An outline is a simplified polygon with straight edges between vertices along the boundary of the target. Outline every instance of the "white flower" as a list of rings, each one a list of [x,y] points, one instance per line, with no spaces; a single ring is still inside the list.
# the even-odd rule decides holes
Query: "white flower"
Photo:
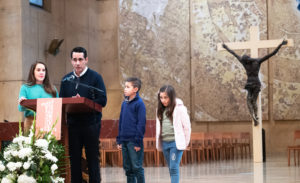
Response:
[[[47,141],[48,140],[43,139],[39,139],[35,142],[35,146],[39,147],[43,149],[48,149],[48,145],[49,145]]]
[[[52,174],[54,174],[55,170],[59,169],[57,168],[59,167],[55,164],[54,163],[51,167]]]
[[[45,154],[45,158],[55,163],[56,161],[57,163],[58,159],[50,153],[46,153],[48,154]]]
[[[36,183],[36,180],[32,177],[27,176],[25,173],[21,175],[20,175],[17,181],[19,183]]]
[[[11,155],[11,152],[12,151],[8,150],[4,152],[4,157],[7,161],[9,159]]]
[[[16,169],[15,163],[14,162],[10,162],[7,164],[7,168],[11,171],[15,171]]]
[[[13,141],[4,151],[3,156],[6,161],[0,161],[0,183],[36,183],[37,181],[32,174],[29,173],[33,171],[38,173],[37,177],[44,176],[51,177],[51,182],[60,183],[64,183],[64,179],[56,176],[55,172],[59,169],[56,163],[59,160],[53,155],[53,150],[49,150],[49,144],[53,141],[55,141],[55,138],[51,137],[50,133],[43,137],[48,139],[37,139],[42,137],[40,136],[35,136],[34,130],[31,130],[28,137],[20,136],[16,137]],[[45,172],[41,170],[44,167],[45,163],[50,167],[51,167],[51,171],[47,171]],[[55,151],[56,146],[54,146]]]
[[[51,135],[48,135],[47,137],[47,141],[51,141]]]
[[[31,166],[30,162],[26,162],[23,164],[23,168],[26,170]]]
[[[25,141],[25,137],[24,136],[20,136],[18,137],[17,137],[13,139],[13,143],[16,143],[20,144]]]
[[[17,157],[18,157],[18,151],[11,151],[12,156]]]
[[[5,177],[4,177],[1,182],[2,183],[13,183],[13,181]]]
[[[9,178],[4,177],[1,182],[2,183],[12,183],[14,182],[8,179]]]
[[[31,144],[31,139],[33,138],[29,137],[25,137],[25,144],[29,144],[27,145]]]
[[[20,150],[18,156],[20,157],[18,158],[24,159],[22,158],[29,157],[32,153],[32,149],[30,148],[24,148]]]
[[[29,138],[33,137],[34,134],[32,130],[30,130],[30,132],[28,136],[29,137],[31,137]]]
[[[64,183],[64,178],[59,177],[53,178],[51,175],[51,179],[53,183]]]
[[[6,175],[2,180],[1,183],[13,183],[14,182],[16,177],[15,176],[14,174],[10,174]]]
[[[22,168],[22,163],[20,162],[15,162],[17,163],[11,162],[10,161],[7,165],[7,168],[11,171],[15,171],[15,170],[20,168],[21,166]]]
[[[17,169],[21,168],[23,164],[22,162],[16,162],[15,165]]]
[[[0,171],[4,171],[5,169],[5,167],[1,161],[0,163]]]
[[[51,155],[51,152],[50,151],[46,149],[47,150],[41,150],[41,153],[46,154],[50,153]]]

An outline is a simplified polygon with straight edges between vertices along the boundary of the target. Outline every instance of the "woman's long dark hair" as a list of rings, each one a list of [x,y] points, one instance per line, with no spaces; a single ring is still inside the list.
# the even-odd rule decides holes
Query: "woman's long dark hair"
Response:
[[[173,113],[176,103],[176,94],[174,88],[170,85],[165,85],[161,87],[158,94],[158,103],[157,112],[157,116],[162,126],[162,124],[163,114],[164,110],[168,110],[166,111],[166,115],[172,122],[173,120]],[[160,93],[163,93],[161,92],[166,92],[167,96],[169,97],[170,101],[169,105],[166,107],[163,105],[160,99]]]
[[[36,61],[36,62],[32,64],[30,69],[26,85],[32,86],[36,84],[36,79],[34,73],[35,67],[36,69],[37,64],[41,64],[45,66],[45,77],[43,81],[44,90],[48,93],[55,97],[57,96],[57,93],[54,87],[50,82],[50,81],[46,64],[40,61]]]

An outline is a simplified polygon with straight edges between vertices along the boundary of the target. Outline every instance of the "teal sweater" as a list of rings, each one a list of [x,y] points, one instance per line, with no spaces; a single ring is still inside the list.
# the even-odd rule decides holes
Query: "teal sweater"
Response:
[[[45,91],[43,87],[44,86],[40,84],[36,84],[32,86],[26,85],[28,84],[23,84],[21,87],[19,95],[19,100],[22,96],[23,97],[27,99],[47,98],[53,98],[53,96]],[[34,112],[24,107],[19,104],[18,107],[19,111],[24,112],[24,116],[26,117],[30,116],[34,116]],[[57,95],[56,97],[58,97],[58,93],[56,88],[55,88]]]

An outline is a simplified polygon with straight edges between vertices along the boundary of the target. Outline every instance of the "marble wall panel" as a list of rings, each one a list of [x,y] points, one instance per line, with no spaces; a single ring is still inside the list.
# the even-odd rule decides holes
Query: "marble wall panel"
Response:
[[[123,99],[122,91],[119,89],[107,89],[107,104],[104,109],[103,107],[102,114],[103,114],[102,119],[119,119],[120,115],[121,106],[121,102]],[[104,81],[106,85],[110,82],[108,80],[108,82]]]
[[[191,7],[190,11],[191,21],[191,52],[192,56],[191,63],[192,73],[193,111],[193,116],[195,121],[249,121],[250,119],[246,102],[246,97],[247,93],[244,87],[246,80],[246,75],[243,66],[232,56],[225,52],[217,52],[217,43],[227,42],[244,41],[249,40],[249,30],[250,26],[259,26],[260,30],[260,39],[266,39],[267,28],[266,9],[266,2],[261,0],[191,0]],[[263,119],[268,119],[268,93],[267,84],[268,80],[267,63],[261,67],[260,77],[262,84],[262,101]],[[235,51],[239,54],[248,54],[250,51]],[[259,51],[259,56],[264,55],[267,50]]]
[[[64,42],[60,47],[58,55],[53,55],[47,52],[48,48],[50,44],[53,39],[64,39],[64,9],[60,8],[64,6],[64,1],[52,1],[52,11],[50,12],[43,10],[45,9],[38,8],[34,6],[30,6],[27,1],[22,1],[22,48],[23,52],[22,56],[23,72],[23,81],[27,81],[28,74],[31,64],[38,60],[45,62],[48,66],[48,70],[51,82],[58,88],[62,77],[65,73],[65,49]]]
[[[157,93],[160,87],[165,84],[169,84],[173,85],[177,93],[177,97],[181,98],[190,111],[190,72],[189,27],[189,1],[183,0],[170,1],[166,0],[119,0],[120,15],[119,16],[119,49],[121,80],[122,85],[125,78],[132,76],[137,76],[142,80],[143,84],[140,94],[145,102],[147,110],[147,119],[155,119],[155,110],[157,103]]]
[[[21,120],[23,115],[22,113],[18,111],[18,106],[17,108],[18,102],[19,91],[22,83],[21,81],[12,81],[4,82],[0,81],[0,97],[1,101],[0,114],[0,119],[1,123],[5,119],[6,120],[15,122]]]
[[[66,33],[65,37],[66,55],[65,61],[66,65],[66,73],[72,71],[72,66],[70,60],[70,53],[73,48],[77,46],[81,46],[86,48],[89,54],[88,42],[89,24],[89,1],[71,0],[65,0],[65,12],[65,29]]]
[[[291,121],[276,121],[276,125],[273,125],[269,123],[264,123],[263,128],[265,129],[266,149],[266,153],[269,154],[271,153],[276,154],[281,153],[285,155],[287,155],[287,146],[292,145],[293,145],[294,139],[294,131],[300,129],[300,124],[299,122]]]
[[[58,54],[54,55],[47,53],[46,56],[46,62],[49,68],[49,73],[51,77],[51,80],[56,86],[59,89],[60,82],[66,71],[66,55],[69,55],[67,51],[66,50],[66,42],[65,35],[66,37],[65,28],[65,1],[59,1],[55,0],[55,1],[52,0],[51,16],[49,22],[50,20],[48,27],[47,27],[49,30],[46,39],[47,50],[50,44],[53,39],[64,39],[64,41],[60,47],[59,50]]]
[[[118,0],[111,0],[109,1],[91,1],[89,15],[89,57],[94,59],[90,61],[89,66],[96,69],[101,73],[104,79],[107,89],[121,89],[119,78],[118,44]]]
[[[0,35],[0,54],[2,58],[1,60],[0,75],[0,98],[1,102],[0,111],[0,121],[8,120],[9,121],[18,121],[23,118],[21,114],[17,108],[18,95],[21,83],[20,81],[22,78],[22,42],[21,23],[22,19],[21,12],[21,1],[0,1],[0,22],[1,26]]]
[[[31,7],[27,1],[22,1],[22,67],[23,71],[22,80],[25,81],[27,80],[29,71],[32,63],[34,63],[38,58],[39,50],[38,46],[40,41],[38,37],[39,33],[39,19],[38,21],[39,14],[42,10],[36,7]],[[39,59],[44,61],[44,57],[40,58]]]
[[[82,1],[74,1],[66,0],[66,7],[68,7],[65,12],[65,24],[66,34],[65,47],[66,51],[65,72],[67,73],[72,70],[72,66],[70,62],[70,51],[76,46],[81,46],[86,48],[88,52],[88,56],[89,60],[88,67],[96,71],[101,74],[106,85],[108,101],[107,105],[103,110],[103,119],[115,119],[119,117],[119,112],[122,99],[122,89],[119,80],[119,73],[118,46],[118,0],[100,1],[89,0],[84,2]]]
[[[2,58],[0,70],[0,81],[13,81],[20,80],[22,75],[22,66],[21,62],[22,52],[21,46],[22,42],[21,35],[21,1],[0,1],[0,22],[1,26],[0,37],[0,53]]]
[[[273,115],[275,120],[300,120],[300,72],[299,73],[300,64],[300,12],[297,8],[297,1],[286,1],[282,0],[274,1],[269,0],[268,2],[269,12],[268,10],[269,28],[269,37],[274,39],[287,38],[294,40],[294,47],[290,47],[282,48],[277,55],[272,61],[273,67],[273,105],[274,111]]]

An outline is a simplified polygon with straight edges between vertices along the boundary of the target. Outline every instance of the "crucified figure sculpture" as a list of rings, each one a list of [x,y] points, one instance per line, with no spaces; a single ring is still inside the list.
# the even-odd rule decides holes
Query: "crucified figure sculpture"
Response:
[[[246,55],[239,56],[225,44],[223,43],[222,45],[224,49],[225,49],[239,60],[239,61],[244,67],[246,71],[247,77],[247,82],[245,86],[245,88],[248,92],[247,97],[247,105],[251,116],[254,121],[254,125],[256,126],[258,125],[257,106],[257,100],[259,93],[261,90],[261,83],[258,76],[260,68],[260,65],[265,61],[276,54],[282,46],[287,44],[287,40],[283,40],[277,47],[274,51],[267,55],[261,58],[251,58],[250,56]]]

